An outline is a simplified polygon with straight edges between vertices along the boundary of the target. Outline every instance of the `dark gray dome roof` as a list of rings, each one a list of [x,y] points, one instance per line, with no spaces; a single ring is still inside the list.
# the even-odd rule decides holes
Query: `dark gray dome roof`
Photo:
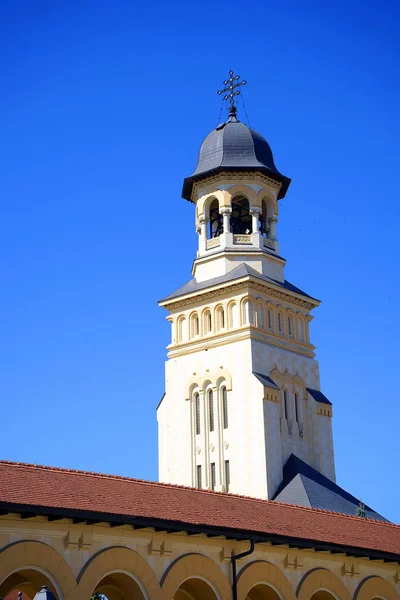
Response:
[[[260,171],[272,178],[282,183],[278,198],[283,198],[291,181],[279,172],[275,166],[271,149],[267,141],[259,133],[237,120],[235,116],[231,116],[228,121],[210,132],[201,145],[197,167],[191,176],[185,179],[182,192],[182,197],[190,201],[194,182],[222,171]]]

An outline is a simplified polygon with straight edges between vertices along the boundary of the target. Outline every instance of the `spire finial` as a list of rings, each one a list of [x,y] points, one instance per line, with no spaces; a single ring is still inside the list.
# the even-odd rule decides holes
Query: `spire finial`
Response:
[[[233,72],[231,69],[229,72],[229,79],[225,80],[224,83],[225,88],[217,92],[218,95],[225,94],[223,100],[229,100],[229,117],[233,117],[236,118],[236,107],[234,101],[234,97],[240,95],[240,90],[233,91],[237,88],[241,86],[246,85],[246,81],[242,80],[241,82],[235,83],[240,79],[239,75],[234,76]]]

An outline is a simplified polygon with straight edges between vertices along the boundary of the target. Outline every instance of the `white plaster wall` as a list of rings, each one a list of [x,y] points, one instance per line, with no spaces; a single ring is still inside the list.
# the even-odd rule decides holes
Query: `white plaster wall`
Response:
[[[220,366],[229,372],[232,378],[232,391],[228,391],[229,428],[222,431],[222,439],[218,437],[217,432],[206,437],[207,428],[202,413],[201,434],[195,437],[195,447],[201,450],[195,453],[196,463],[202,465],[203,487],[209,487],[210,483],[205,475],[208,471],[210,462],[218,463],[222,474],[224,460],[229,460],[231,477],[230,492],[266,498],[266,477],[264,443],[263,408],[263,387],[252,374],[251,340],[242,340],[219,347],[201,351],[169,360],[166,364],[166,395],[158,411],[160,446],[159,475],[161,481],[192,486],[194,482],[192,472],[192,431],[190,411],[190,402],[186,400],[187,394],[187,383],[190,378],[196,379],[193,373],[211,380],[214,385],[221,372]],[[216,447],[213,453],[208,446],[212,443]],[[217,489],[222,485],[217,475]],[[220,459],[216,458],[219,451]]]
[[[299,375],[307,387],[319,389],[319,368],[316,360],[256,340],[246,339],[238,341],[233,341],[217,347],[202,348],[194,352],[172,358],[166,362],[166,395],[158,410],[159,436],[159,481],[192,486],[196,485],[195,470],[196,464],[202,465],[202,487],[211,488],[210,463],[215,461],[217,475],[216,490],[221,490],[224,482],[224,461],[229,459],[231,478],[229,492],[271,499],[283,477],[283,466],[292,453],[296,455],[331,479],[335,479],[331,424],[331,417],[318,414],[319,405],[298,386],[287,386],[290,393],[289,416],[291,431],[283,414],[283,391],[279,403],[264,399],[264,387],[253,374],[254,371],[268,376],[276,365],[281,373],[288,371],[291,376]],[[206,421],[206,394],[200,389],[201,407],[201,435],[195,435],[193,425],[193,402],[188,400],[189,382],[197,381],[201,385],[212,387],[214,395],[215,431],[209,433],[209,425]],[[230,374],[232,381],[232,390],[228,391],[229,429],[223,430],[221,422],[222,414],[217,415],[218,395],[217,382],[224,369]],[[300,404],[300,420],[303,425],[303,436],[295,419],[293,393],[298,389]]]
[[[194,261],[192,273],[198,282],[201,282],[224,275],[243,263],[247,264],[252,268],[264,275],[279,281],[284,281],[284,264],[280,261],[276,260],[273,256],[259,250],[257,254],[250,246],[247,253],[243,252],[237,245],[231,248],[233,254],[227,254],[223,251],[214,250],[209,252],[209,256],[207,260],[203,257]]]
[[[331,418],[317,414],[318,404],[311,397],[295,386],[289,385],[289,420],[291,424],[291,431],[284,416],[283,401],[283,392],[281,392],[279,405],[270,401],[265,401],[264,416],[266,466],[268,485],[268,498],[272,497],[283,476],[283,467],[289,457],[293,453],[331,479],[335,481]],[[297,372],[304,381],[306,387],[320,389],[319,374],[319,368],[316,360],[302,356],[284,349],[277,348],[258,341],[252,341],[253,371],[269,375],[276,365],[282,374],[286,369],[293,377]],[[303,436],[300,435],[299,427],[295,418],[293,391],[298,391],[300,404],[300,420],[303,424]]]

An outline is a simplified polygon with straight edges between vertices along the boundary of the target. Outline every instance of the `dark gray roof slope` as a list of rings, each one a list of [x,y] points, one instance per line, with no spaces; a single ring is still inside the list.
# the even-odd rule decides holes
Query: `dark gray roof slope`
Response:
[[[280,389],[270,377],[256,372],[252,372],[259,381],[265,386],[270,387],[276,389]]]
[[[309,388],[306,388],[308,392],[316,401],[322,403],[330,405],[333,405],[321,391]]]
[[[243,123],[237,120],[236,116],[231,116],[226,123],[221,124],[206,137],[201,146],[197,166],[192,175],[184,180],[182,195],[184,199],[191,200],[193,183],[205,176],[209,176],[222,171],[260,171],[272,178],[282,183],[278,198],[284,197],[290,183],[290,179],[281,174],[276,168],[270,146],[263,136]]]
[[[286,463],[283,470],[283,479],[273,499],[277,501],[304,506],[316,508],[352,515],[356,515],[356,511],[360,501],[342,488],[297,457],[292,454]],[[368,518],[382,521],[388,521],[386,519],[369,507],[365,505],[366,515]]]
[[[164,300],[169,300],[184,295],[203,290],[209,287],[211,287],[225,283],[247,276],[252,276],[259,279],[273,284],[311,299],[314,300],[313,298],[286,280],[283,282],[264,276],[254,269],[245,263],[241,263],[236,267],[223,276],[218,277],[201,282],[199,282],[194,278],[179,288],[174,292],[167,296]]]

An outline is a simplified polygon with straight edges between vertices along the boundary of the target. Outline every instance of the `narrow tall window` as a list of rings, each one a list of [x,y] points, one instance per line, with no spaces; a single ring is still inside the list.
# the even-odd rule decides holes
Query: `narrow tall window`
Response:
[[[197,474],[197,480],[196,482],[197,488],[202,488],[202,470],[201,465],[197,465],[196,469],[197,471],[196,476]]]
[[[225,460],[225,489],[227,493],[229,491],[230,481],[230,467],[229,460]]]
[[[292,336],[293,334],[293,325],[292,318],[293,317],[289,316],[288,321],[288,330],[289,336]]]
[[[214,490],[216,486],[216,467],[215,463],[211,463],[211,486],[212,490]]]
[[[288,420],[288,394],[287,390],[284,390],[284,415],[286,420]]]
[[[223,428],[226,429],[228,428],[228,409],[227,392],[226,387],[222,387],[222,399],[223,419]]]
[[[304,341],[304,333],[303,322],[301,318],[299,318],[298,323],[298,333],[300,341]]]
[[[220,324],[221,328],[224,328],[225,326],[225,316],[223,307],[220,311]]]
[[[209,416],[209,420],[210,432],[214,431],[214,410],[213,395],[213,391],[209,389],[208,394],[208,400]]]
[[[282,317],[281,313],[278,313],[278,328],[280,333],[282,333],[283,329],[282,326]]]
[[[272,314],[271,309],[268,309],[268,325],[269,329],[272,329]]]
[[[257,327],[260,328],[264,328],[263,309],[261,306],[258,306],[257,309]]]
[[[195,396],[195,421],[196,435],[200,435],[200,398],[198,393],[196,393]]]
[[[298,393],[296,393],[294,394],[295,408],[295,414],[296,422],[299,423],[299,398]]]
[[[211,313],[208,313],[207,316],[207,326],[208,332],[211,332],[212,328],[212,320]]]
[[[214,199],[210,206],[209,215],[209,230],[208,239],[214,238],[219,236],[223,231],[223,220],[222,215],[219,214],[219,205],[218,200]]]

